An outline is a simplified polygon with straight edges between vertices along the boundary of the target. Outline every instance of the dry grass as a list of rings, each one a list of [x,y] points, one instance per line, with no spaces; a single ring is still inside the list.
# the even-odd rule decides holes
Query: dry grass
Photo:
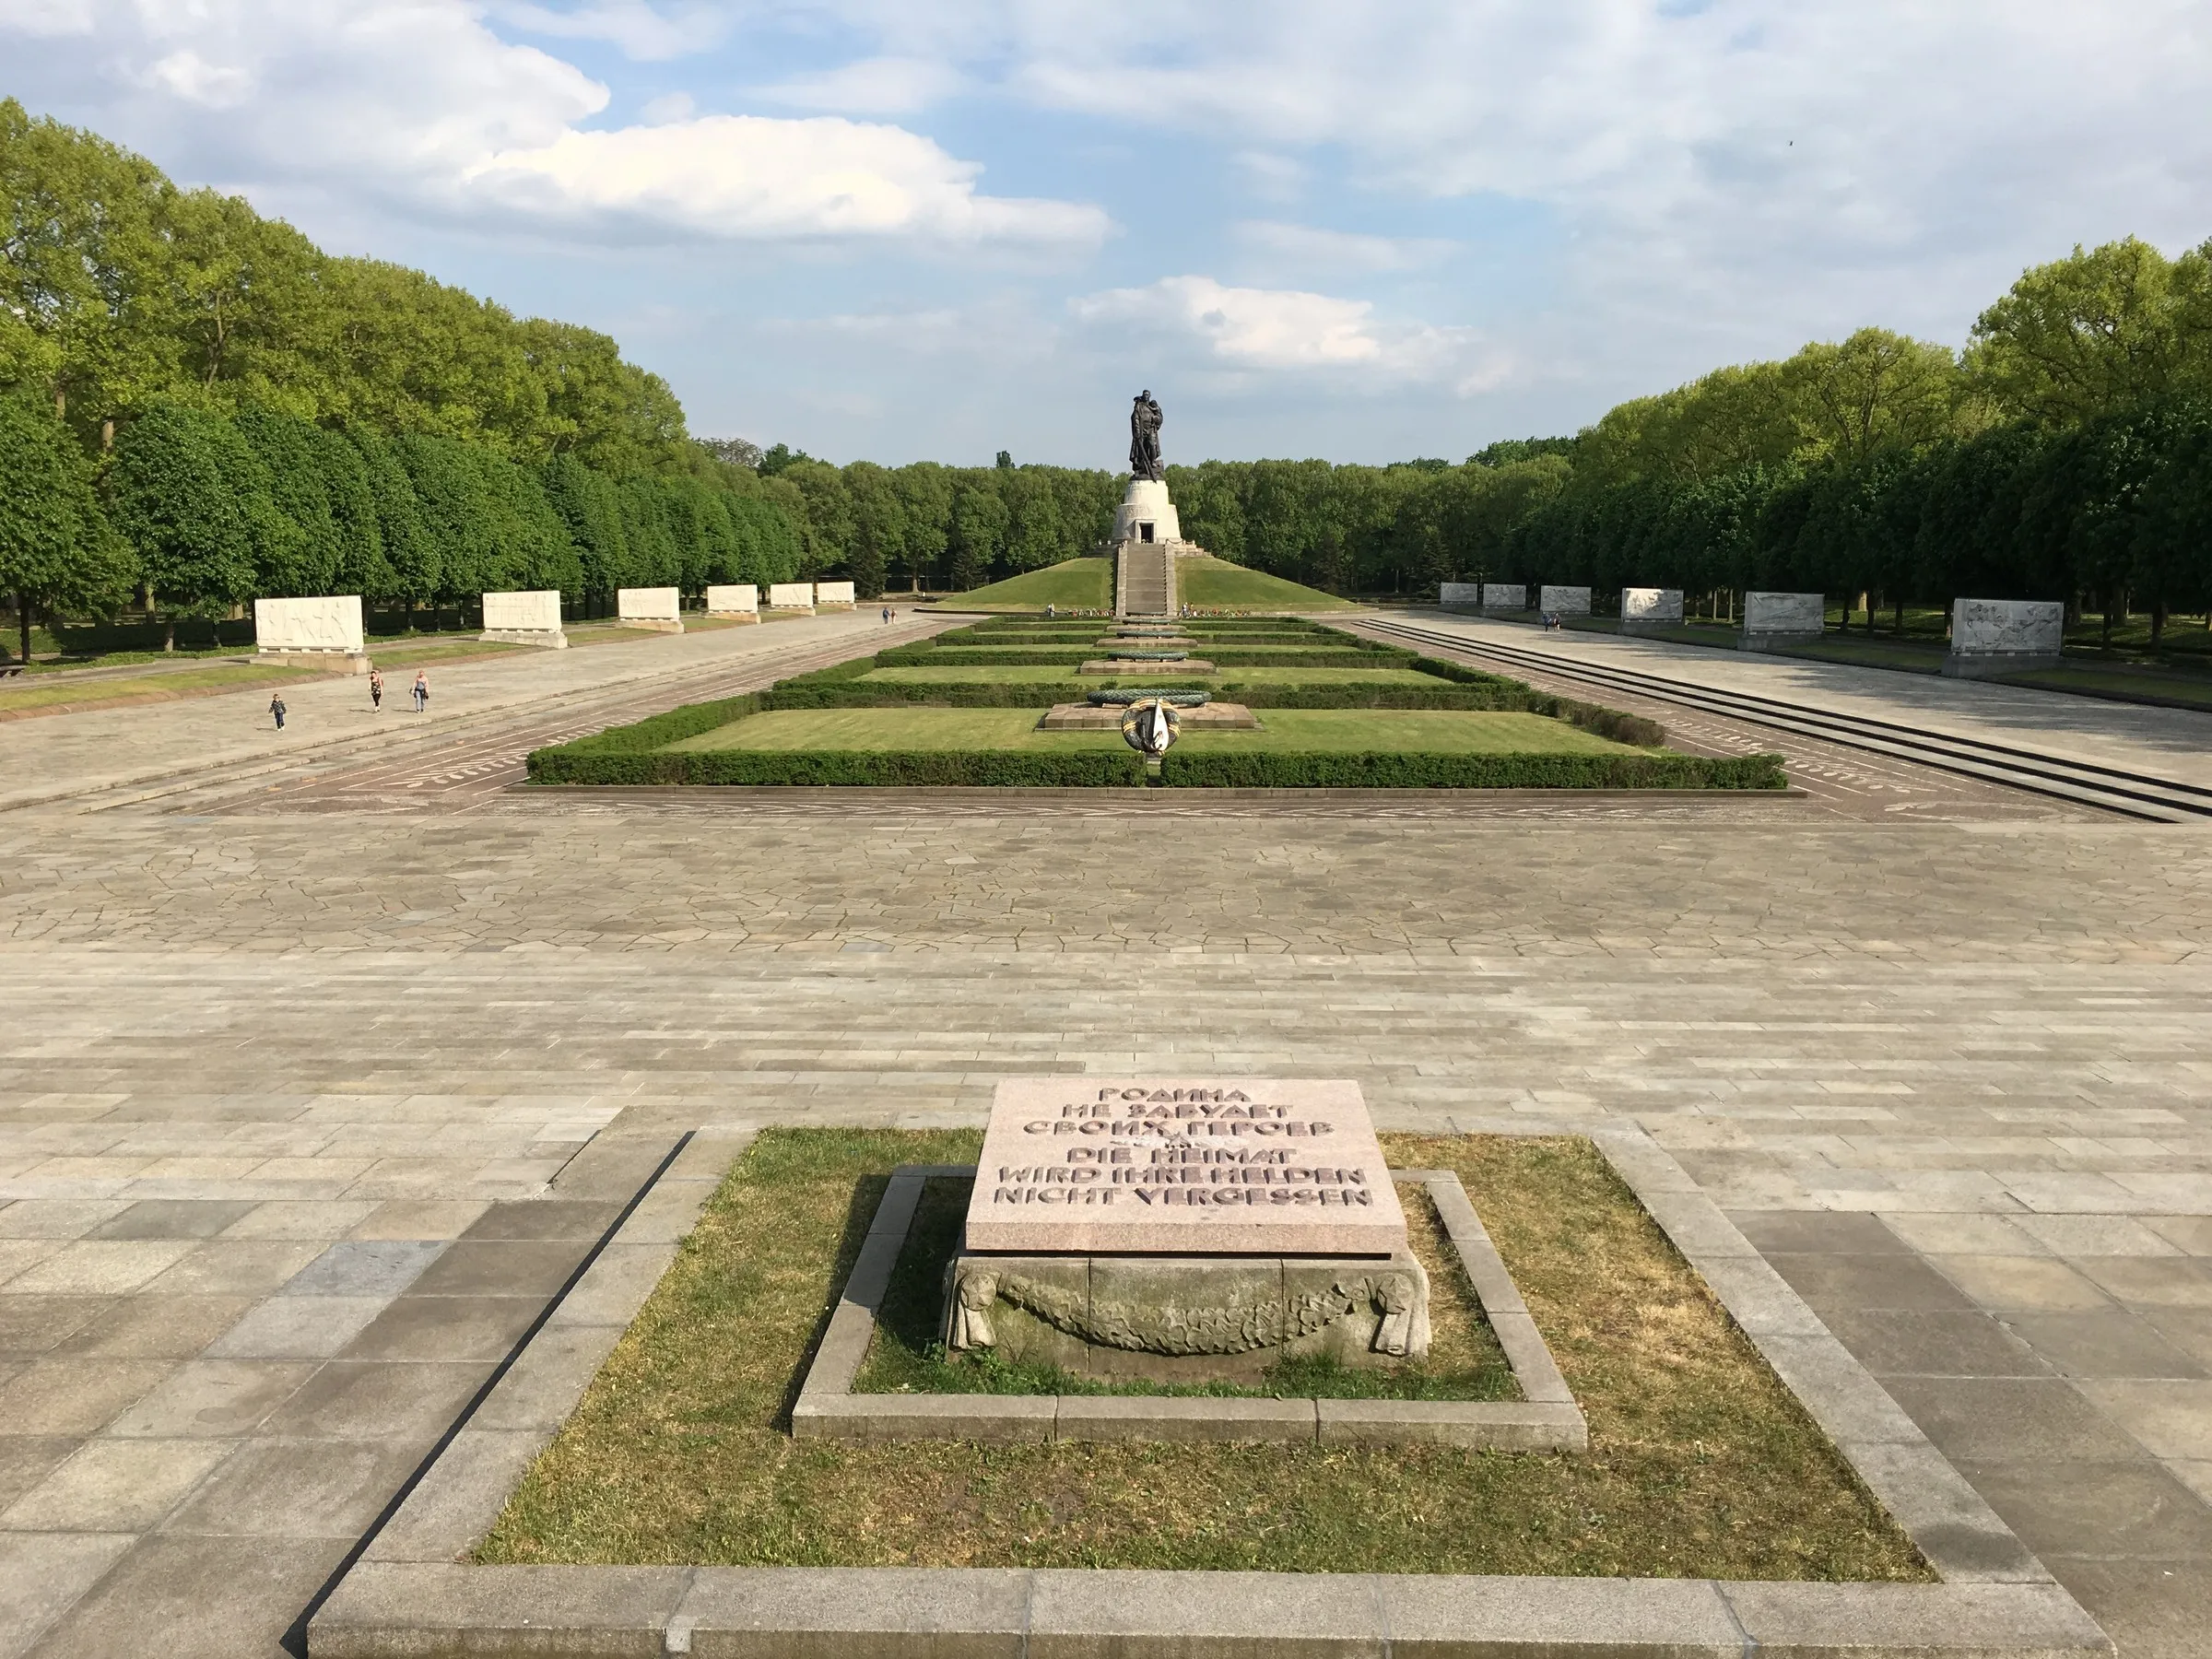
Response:
[[[957,1441],[861,1447],[789,1439],[786,1416],[797,1378],[892,1166],[972,1159],[976,1135],[783,1130],[763,1135],[724,1187],[567,1427],[535,1464],[476,1558],[486,1562],[1109,1567],[1802,1579],[1928,1579],[1919,1559],[1585,1141],[1387,1137],[1393,1163],[1458,1171],[1590,1418],[1592,1449],[1584,1455],[1265,1446],[984,1446]]]

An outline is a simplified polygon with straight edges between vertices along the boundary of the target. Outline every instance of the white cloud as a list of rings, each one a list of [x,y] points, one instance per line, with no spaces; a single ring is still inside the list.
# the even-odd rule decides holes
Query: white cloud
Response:
[[[465,191],[543,217],[633,216],[712,235],[736,237],[912,236],[953,242],[1087,243],[1101,239],[1109,223],[1097,208],[1065,203],[982,196],[973,190],[978,166],[955,159],[931,141],[900,128],[825,117],[791,120],[745,116],[712,116],[607,132],[568,130],[546,146],[498,152],[465,171]]]
[[[912,57],[881,56],[847,65],[827,74],[789,81],[763,89],[765,96],[790,106],[849,114],[888,115],[914,113],[952,94],[962,84],[959,74],[942,62]]]
[[[700,51],[717,43],[726,32],[728,20],[709,6],[694,5],[676,8],[666,16],[642,0],[605,0],[568,8],[532,3],[528,0],[509,0],[496,7],[495,16],[516,29],[551,38],[606,41],[635,61],[665,60]]]
[[[1347,232],[1275,220],[1247,220],[1231,227],[1237,240],[1254,250],[1302,267],[1379,273],[1410,270],[1434,265],[1452,253],[1453,243],[1436,239],[1395,238]]]
[[[368,196],[478,220],[492,209],[540,229],[579,233],[615,220],[629,234],[818,240],[852,237],[1030,248],[1095,245],[1112,227],[1100,209],[1077,203],[991,196],[976,187],[982,168],[901,127],[821,117],[696,116],[681,93],[651,100],[642,124],[594,131],[581,124],[607,107],[609,90],[562,59],[492,33],[473,0],[85,0],[98,57],[75,45],[40,47],[98,128],[176,166],[175,151],[197,157],[196,180],[324,190],[342,203]],[[698,8],[664,15],[632,0],[608,0],[574,10],[527,12],[539,30],[613,39],[640,56],[672,51],[706,29]],[[49,9],[0,0],[0,53],[53,22]]]
[[[1371,302],[1305,291],[1225,286],[1210,276],[1184,275],[1161,279],[1147,287],[1109,290],[1070,301],[1077,318],[1088,324],[1129,325],[1141,334],[1196,350],[1217,366],[1241,371],[1335,372],[1349,382],[1371,386],[1415,382],[1444,384],[1462,394],[1488,388],[1503,378],[1504,363],[1485,354],[1477,331],[1379,320]]]

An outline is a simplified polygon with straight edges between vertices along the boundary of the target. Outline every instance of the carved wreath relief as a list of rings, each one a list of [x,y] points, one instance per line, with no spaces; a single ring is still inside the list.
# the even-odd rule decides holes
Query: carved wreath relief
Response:
[[[1092,1300],[1078,1292],[981,1265],[963,1265],[956,1269],[947,1344],[954,1351],[997,1346],[991,1311],[1000,1300],[1023,1310],[1058,1330],[1100,1347],[1175,1356],[1241,1354],[1309,1337],[1356,1312],[1372,1314],[1377,1322],[1371,1350],[1394,1358],[1420,1358],[1427,1350],[1427,1333],[1418,1317],[1418,1293],[1410,1273],[1388,1270],[1344,1276],[1323,1290],[1260,1302],[1228,1301],[1195,1306]]]

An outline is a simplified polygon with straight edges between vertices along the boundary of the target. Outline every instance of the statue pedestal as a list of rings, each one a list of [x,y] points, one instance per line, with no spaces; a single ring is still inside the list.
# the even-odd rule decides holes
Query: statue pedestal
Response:
[[[1140,542],[1174,542],[1182,539],[1178,514],[1164,481],[1132,479],[1116,515],[1112,539],[1116,543],[1133,540]]]

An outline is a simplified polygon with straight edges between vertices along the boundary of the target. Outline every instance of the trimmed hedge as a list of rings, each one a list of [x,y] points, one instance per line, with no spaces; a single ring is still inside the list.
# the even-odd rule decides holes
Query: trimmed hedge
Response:
[[[1343,788],[1467,788],[1771,790],[1788,786],[1780,755],[1772,754],[1720,759],[1682,755],[1458,755],[1412,752],[1264,752],[1194,751],[1176,747],[1162,758],[1160,780],[1167,787]]]
[[[1063,752],[972,751],[713,750],[653,754],[575,753],[575,745],[561,749],[539,750],[530,758],[534,782],[559,784],[1001,787],[1140,787],[1147,782],[1145,758],[1128,749],[1074,750]]]

